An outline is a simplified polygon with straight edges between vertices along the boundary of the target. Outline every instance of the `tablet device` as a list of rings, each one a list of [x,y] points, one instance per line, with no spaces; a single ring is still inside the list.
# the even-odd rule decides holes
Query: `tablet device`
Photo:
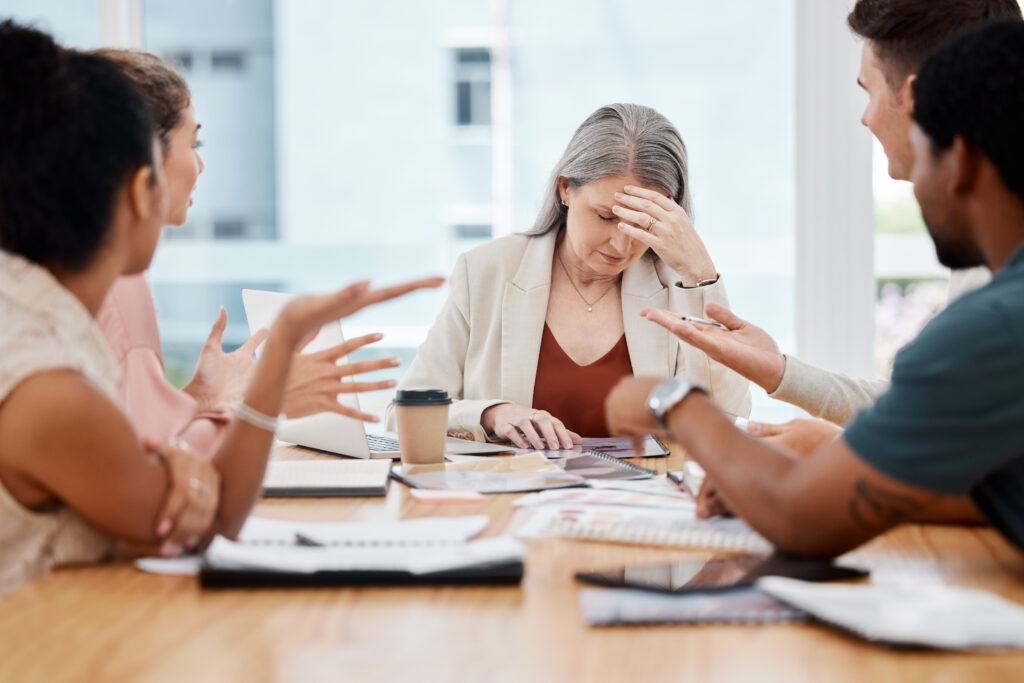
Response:
[[[731,554],[683,560],[668,564],[629,567],[605,571],[576,573],[577,580],[604,586],[635,588],[673,594],[726,590],[751,586],[760,578],[766,576],[781,576],[810,581],[824,581],[862,578],[868,576],[868,571],[860,568],[841,566],[825,561],[788,557],[777,555],[768,556],[752,554]]]

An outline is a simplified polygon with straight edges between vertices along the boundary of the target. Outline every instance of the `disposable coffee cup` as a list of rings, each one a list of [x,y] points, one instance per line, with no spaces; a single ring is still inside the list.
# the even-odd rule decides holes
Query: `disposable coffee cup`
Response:
[[[397,390],[393,403],[395,410],[399,440],[399,446],[402,462],[406,464],[434,464],[444,462],[449,408],[452,401],[445,390],[428,389],[426,390]]]

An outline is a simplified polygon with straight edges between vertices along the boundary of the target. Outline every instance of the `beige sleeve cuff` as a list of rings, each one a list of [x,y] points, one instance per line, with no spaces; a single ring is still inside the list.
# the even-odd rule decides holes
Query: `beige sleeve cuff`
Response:
[[[847,424],[856,413],[868,407],[889,388],[889,382],[882,380],[868,380],[852,378],[844,374],[831,372],[805,363],[790,355],[785,355],[786,367],[779,387],[768,395],[801,408],[813,416],[830,421],[840,426]]]

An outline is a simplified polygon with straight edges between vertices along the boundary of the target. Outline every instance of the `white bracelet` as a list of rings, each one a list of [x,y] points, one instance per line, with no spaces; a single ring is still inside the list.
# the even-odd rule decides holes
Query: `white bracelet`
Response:
[[[247,405],[244,401],[239,401],[236,407],[235,416],[253,426],[272,433],[276,432],[278,425],[278,419],[267,415],[256,410]]]

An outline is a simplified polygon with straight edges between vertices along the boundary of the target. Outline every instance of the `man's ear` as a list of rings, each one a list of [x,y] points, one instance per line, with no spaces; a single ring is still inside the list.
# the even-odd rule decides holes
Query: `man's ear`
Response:
[[[972,190],[978,180],[981,158],[979,149],[967,143],[962,136],[956,135],[953,140],[951,147],[947,154],[947,161],[950,165],[949,182],[949,191],[955,195],[964,194]]]
[[[908,116],[912,116],[914,107],[914,103],[913,86],[916,81],[917,75],[911,72],[905,79],[900,87],[898,95],[901,108],[906,112]]]
[[[160,203],[155,195],[160,190],[154,174],[153,168],[149,166],[142,166],[133,174],[129,187],[129,205],[136,220],[147,221],[153,218],[155,213],[160,210]]]

